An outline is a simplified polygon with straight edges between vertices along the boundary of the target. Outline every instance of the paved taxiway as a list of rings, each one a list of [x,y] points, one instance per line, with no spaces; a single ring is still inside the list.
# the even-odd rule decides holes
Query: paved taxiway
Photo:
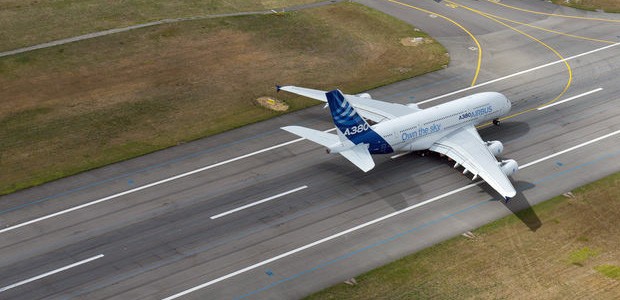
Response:
[[[523,169],[513,178],[520,195],[506,206],[485,185],[466,187],[472,182],[438,157],[409,155],[393,160],[388,157],[377,157],[377,167],[365,175],[339,156],[330,156],[311,142],[299,141],[278,127],[293,124],[328,130],[332,126],[327,112],[316,107],[34,188],[0,198],[0,285],[0,299],[113,298],[153,299],[180,296],[191,299],[297,298],[510,213],[620,170],[620,86],[616,75],[620,66],[619,23],[587,19],[571,19],[520,11],[486,1],[454,1],[461,6],[431,1],[360,1],[414,24],[433,36],[448,48],[453,61],[448,69],[370,91],[374,98],[402,103],[422,101],[469,87],[479,68],[478,84],[584,53],[588,54],[498,81],[443,97],[422,106],[429,106],[475,92],[500,91],[513,101],[513,113],[522,113],[503,121],[502,126],[480,129],[483,139],[504,141],[506,157],[515,159],[522,165],[548,157]],[[501,2],[540,12],[620,20],[620,16],[574,10],[539,1],[505,1]],[[480,12],[557,31],[547,32],[503,20],[519,32],[499,24]],[[553,100],[567,99],[599,88],[603,89],[543,110],[534,109]],[[466,32],[438,15],[447,17],[472,33],[482,49],[481,65],[477,65],[478,48]],[[213,219],[216,215],[287,192],[266,202]],[[543,225],[534,217],[522,222],[533,230]],[[556,32],[608,41],[595,41],[567,36]],[[554,157],[549,155],[580,146]],[[606,137],[589,144],[583,144],[600,137]]]

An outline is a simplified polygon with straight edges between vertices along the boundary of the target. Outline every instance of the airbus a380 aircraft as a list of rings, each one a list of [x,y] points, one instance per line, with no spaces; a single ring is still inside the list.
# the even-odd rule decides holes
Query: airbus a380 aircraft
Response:
[[[454,167],[464,166],[464,173],[471,172],[474,179],[481,177],[507,200],[515,196],[516,192],[507,176],[514,174],[518,168],[516,160],[497,161],[496,157],[503,151],[503,144],[498,141],[484,142],[477,132],[475,125],[492,120],[497,125],[498,118],[507,114],[511,107],[511,103],[504,95],[494,92],[485,92],[472,95],[426,109],[420,109],[414,104],[405,105],[374,100],[368,94],[346,95],[337,90],[327,92],[323,91],[292,86],[277,86],[278,91],[283,90],[328,103],[332,118],[336,126],[337,135],[299,126],[287,126],[282,129],[327,147],[328,153],[339,153],[365,172],[370,170],[376,166],[370,154],[387,154],[395,152],[409,152],[423,150],[429,150],[446,155],[456,162]],[[375,125],[370,125],[365,119],[372,121]]]

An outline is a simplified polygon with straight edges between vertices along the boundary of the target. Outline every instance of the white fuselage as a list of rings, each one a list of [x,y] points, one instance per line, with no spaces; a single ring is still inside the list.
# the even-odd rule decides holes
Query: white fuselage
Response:
[[[395,152],[405,152],[429,149],[435,142],[457,129],[473,124],[474,126],[504,116],[510,111],[511,103],[504,95],[496,92],[483,92],[458,99],[384,122],[372,126],[373,130],[386,140]]]

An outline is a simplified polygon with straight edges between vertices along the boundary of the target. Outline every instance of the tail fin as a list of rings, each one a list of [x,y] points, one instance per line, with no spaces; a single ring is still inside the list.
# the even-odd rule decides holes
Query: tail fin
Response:
[[[326,93],[327,100],[333,121],[340,132],[349,140],[355,144],[363,143],[365,133],[372,130],[369,125],[357,112],[350,104],[339,90],[333,90]]]
[[[394,152],[391,146],[385,139],[375,132],[367,122],[360,116],[352,105],[348,102],[343,94],[338,90],[334,90],[326,93],[327,102],[329,106],[333,121],[339,131],[339,135],[343,144],[352,144],[357,145],[362,144],[366,144],[369,152],[373,154],[385,154]]]

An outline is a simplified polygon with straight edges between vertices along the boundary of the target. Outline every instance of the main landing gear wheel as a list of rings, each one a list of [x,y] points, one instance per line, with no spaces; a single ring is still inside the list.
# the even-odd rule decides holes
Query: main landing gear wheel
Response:
[[[492,125],[499,126],[500,124],[500,120],[498,119],[493,119],[492,123],[494,124]]]

